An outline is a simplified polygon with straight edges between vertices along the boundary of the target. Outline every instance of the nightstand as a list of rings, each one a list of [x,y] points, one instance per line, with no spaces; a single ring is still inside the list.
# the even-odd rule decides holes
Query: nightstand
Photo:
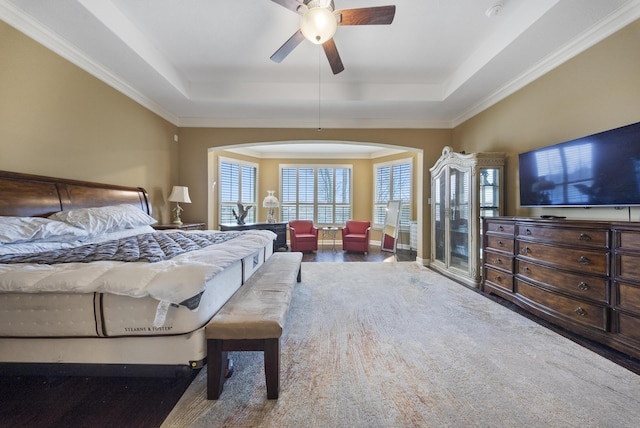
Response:
[[[184,223],[182,224],[156,224],[151,226],[157,230],[170,230],[174,229],[183,230],[206,230],[206,223]]]

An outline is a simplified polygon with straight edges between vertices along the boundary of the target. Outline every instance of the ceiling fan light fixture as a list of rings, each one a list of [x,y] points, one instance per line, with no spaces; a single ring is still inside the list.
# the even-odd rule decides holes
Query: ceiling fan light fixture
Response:
[[[301,17],[300,27],[301,31],[306,38],[313,43],[318,44],[322,44],[329,40],[334,36],[337,29],[337,19],[331,10],[321,7],[312,7]]]

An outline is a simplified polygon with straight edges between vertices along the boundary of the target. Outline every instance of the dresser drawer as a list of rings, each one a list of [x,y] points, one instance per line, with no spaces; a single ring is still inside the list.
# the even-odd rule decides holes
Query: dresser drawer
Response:
[[[496,250],[513,254],[514,248],[514,241],[513,237],[508,237],[496,235],[490,235],[486,234],[486,248]]]
[[[615,254],[615,277],[635,281],[640,281],[640,258],[638,255],[620,254]]]
[[[615,233],[615,239],[616,247],[625,250],[629,250],[640,251],[640,231],[617,230],[613,233]]]
[[[640,345],[640,318],[632,316],[622,313],[617,313],[618,320],[617,325],[618,323],[617,333],[631,339]]]
[[[536,282],[541,283],[573,295],[580,298],[584,298],[596,301],[605,304],[609,301],[607,293],[609,283],[608,279],[576,273],[570,273],[561,271],[557,269],[543,266],[521,260],[517,260],[516,272],[520,275],[526,277]]]
[[[614,305],[615,309],[621,309],[632,312],[640,317],[640,286],[629,284],[622,282],[615,282],[615,291],[616,295]]]
[[[516,243],[516,250],[519,256],[535,260],[576,271],[606,275],[609,273],[609,253],[604,251],[589,250],[576,248],[570,248],[558,247],[542,244],[518,240]]]
[[[535,306],[543,307],[543,311],[551,315],[572,321],[598,330],[607,331],[607,311],[606,307],[584,302],[579,300],[560,295],[531,285],[516,278],[515,281],[515,287],[516,293],[535,303]]]
[[[492,285],[501,288],[513,293],[513,276],[512,274],[497,270],[486,267],[485,269],[484,278],[485,284],[488,283]]]
[[[488,250],[484,254],[484,263],[488,266],[511,272],[513,271],[513,264],[514,256],[509,254],[493,252]]]
[[[606,229],[590,229],[547,227],[539,225],[527,224],[518,224],[516,228],[517,236],[520,237],[552,243],[557,243],[574,246],[581,246],[605,248],[609,248],[609,231]]]
[[[499,233],[509,235],[514,235],[515,227],[515,222],[506,222],[494,220],[486,220],[486,224],[487,232]]]

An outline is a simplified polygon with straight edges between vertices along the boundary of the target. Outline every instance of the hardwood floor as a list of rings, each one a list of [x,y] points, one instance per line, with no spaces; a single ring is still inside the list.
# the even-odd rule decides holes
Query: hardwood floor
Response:
[[[0,376],[0,427],[59,428],[119,427],[154,428],[159,427],[191,382],[197,373],[193,372],[189,377],[179,378],[148,378],[96,377],[65,377],[55,378],[40,376]]]
[[[179,378],[93,377],[65,377],[55,378],[39,376],[0,376],[0,428],[24,427],[35,428],[99,427],[115,427],[158,428],[196,375],[195,371],[189,376]],[[399,250],[395,255],[372,247],[368,254],[333,251],[330,246],[321,246],[318,251],[304,254],[303,262],[373,262],[414,261],[417,253]],[[494,297],[484,295],[499,302],[595,352],[640,375],[640,361],[613,350],[577,337],[559,328],[534,317],[515,306]]]
[[[303,254],[303,262],[379,262],[388,261],[416,261],[416,251],[398,250],[395,255],[392,252],[382,251],[377,247],[372,246],[367,254],[355,252],[344,252],[339,249],[335,251],[331,248],[331,244],[327,244],[323,246],[319,245],[318,251],[312,252],[307,252]]]

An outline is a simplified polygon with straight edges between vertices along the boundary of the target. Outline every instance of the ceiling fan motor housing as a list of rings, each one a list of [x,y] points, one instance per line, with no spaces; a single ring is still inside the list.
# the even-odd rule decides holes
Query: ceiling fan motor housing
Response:
[[[307,9],[311,9],[317,7],[327,9],[332,12],[335,10],[334,0],[305,0],[304,3],[307,7]]]

